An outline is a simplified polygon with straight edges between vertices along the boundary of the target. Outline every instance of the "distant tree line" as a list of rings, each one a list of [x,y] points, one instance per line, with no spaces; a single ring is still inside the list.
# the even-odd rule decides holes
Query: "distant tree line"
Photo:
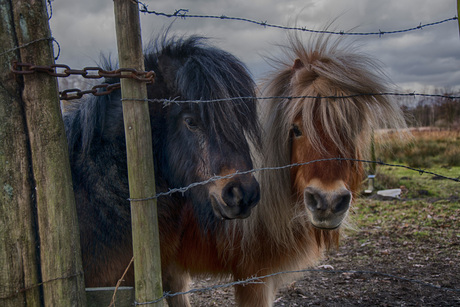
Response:
[[[440,97],[423,97],[415,100],[413,97],[403,97],[399,100],[406,117],[407,123],[409,127],[427,127],[452,128],[456,129],[460,128],[460,99],[452,99]],[[460,96],[459,92],[448,91],[439,89],[435,90],[435,94],[446,96]]]

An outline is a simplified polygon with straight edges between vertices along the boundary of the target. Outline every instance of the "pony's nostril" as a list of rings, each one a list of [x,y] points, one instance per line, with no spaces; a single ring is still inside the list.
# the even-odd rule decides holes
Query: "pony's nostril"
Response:
[[[243,198],[243,193],[240,187],[236,187],[235,185],[230,191],[231,196],[233,199],[235,204],[239,204]]]
[[[239,206],[244,197],[243,192],[239,184],[231,183],[224,188],[224,189],[222,197],[226,204],[231,207],[235,206]]]
[[[337,198],[335,207],[333,211],[334,213],[338,213],[343,211],[348,210],[349,207],[351,202],[351,194],[352,193],[348,192],[343,195],[342,195]]]
[[[305,203],[310,211],[313,211],[326,210],[327,208],[320,193],[313,188],[307,187],[305,190],[304,195],[304,199]]]

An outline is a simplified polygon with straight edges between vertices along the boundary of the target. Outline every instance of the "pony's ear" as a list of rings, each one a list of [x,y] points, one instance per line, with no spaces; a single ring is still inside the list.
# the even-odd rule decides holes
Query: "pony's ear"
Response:
[[[293,67],[292,65],[292,70],[295,71],[302,68],[303,66],[304,68],[304,65],[301,60],[297,58],[294,62]]]

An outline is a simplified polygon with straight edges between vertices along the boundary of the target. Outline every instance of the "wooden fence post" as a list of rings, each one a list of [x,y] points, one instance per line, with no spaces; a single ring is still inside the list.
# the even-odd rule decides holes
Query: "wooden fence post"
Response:
[[[457,18],[459,19],[457,19],[459,27],[459,35],[460,33],[460,0],[457,0]]]
[[[36,252],[36,242],[34,227],[32,191],[32,183],[30,171],[30,158],[27,140],[26,126],[22,106],[20,85],[10,70],[11,61],[19,58],[19,51],[16,47],[16,37],[10,0],[0,0],[0,107],[0,306],[10,307],[25,306],[40,306],[38,267]]]
[[[22,95],[30,152],[33,189],[36,204],[38,225],[41,274],[43,285],[43,298],[45,306],[85,306],[86,302],[75,201],[73,191],[66,137],[59,104],[58,90],[56,78],[43,74],[37,73],[23,76],[24,84]],[[40,65],[50,65],[54,63],[52,43],[45,0],[18,0],[11,1],[15,32],[18,45],[28,45],[20,50],[20,61]]]
[[[146,84],[135,80],[125,78],[121,79],[123,106],[123,111],[127,152],[128,170],[130,197],[134,199],[144,198],[155,195],[155,186],[151,128],[149,113],[148,102],[128,99],[147,99]],[[161,265],[156,200],[145,200],[141,201],[131,201],[131,210],[135,279],[135,296],[137,302],[145,302],[154,300],[162,296],[161,272]],[[144,71],[144,62],[138,6],[135,1],[123,0],[114,0],[114,5],[119,61],[120,68],[133,68]],[[162,300],[156,306],[163,306]]]

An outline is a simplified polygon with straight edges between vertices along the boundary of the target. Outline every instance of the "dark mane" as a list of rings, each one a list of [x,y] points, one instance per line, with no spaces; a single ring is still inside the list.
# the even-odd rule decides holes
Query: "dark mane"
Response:
[[[169,87],[169,94],[166,98],[177,101],[221,99],[225,97],[232,98],[233,103],[226,103],[230,100],[217,102],[197,103],[193,102],[187,103],[189,108],[198,110],[204,123],[216,134],[221,134],[225,128],[227,140],[234,145],[234,149],[238,150],[241,144],[241,134],[237,131],[230,129],[236,127],[233,123],[236,119],[239,125],[255,144],[260,144],[258,123],[254,121],[256,112],[255,85],[244,64],[232,55],[224,51],[208,45],[205,38],[196,36],[185,38],[164,38],[158,39],[147,49],[145,66],[147,70],[154,70],[159,80],[167,79],[169,84],[175,87]],[[176,70],[173,76],[171,70]],[[241,97],[251,97],[245,99]]]
[[[179,101],[221,99],[225,97],[232,98],[233,103],[226,103],[231,100],[203,103],[187,102],[185,107],[198,111],[204,124],[216,135],[224,135],[230,143],[234,145],[234,150],[239,151],[243,142],[241,133],[232,128],[241,127],[247,136],[256,146],[260,145],[260,129],[259,124],[256,120],[256,100],[255,85],[244,64],[227,52],[208,45],[205,38],[194,36],[187,38],[164,38],[157,39],[145,50],[145,69],[155,71],[156,75],[155,85],[149,85],[149,99],[165,99]],[[121,110],[120,91],[115,91],[112,95],[86,98],[87,103],[71,105],[65,116],[69,147],[73,153],[75,146],[80,146],[79,150],[88,151],[93,142],[100,142],[103,137],[115,133],[103,133],[108,129],[123,130],[123,125],[119,118],[108,119],[105,117],[118,117]],[[105,69],[110,70],[116,67],[108,57],[101,60]],[[153,111],[163,113],[160,106],[155,106]],[[105,83],[115,83],[119,80],[107,79]],[[166,82],[168,87],[157,86]],[[238,120],[238,125],[234,125],[234,120]]]

